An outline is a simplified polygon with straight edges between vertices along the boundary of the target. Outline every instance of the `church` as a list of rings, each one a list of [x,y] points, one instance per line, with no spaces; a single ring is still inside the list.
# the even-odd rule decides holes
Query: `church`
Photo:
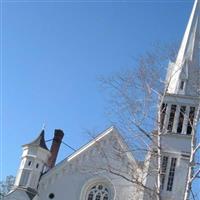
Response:
[[[157,175],[156,158],[152,152],[156,151],[154,145],[152,145],[152,151],[147,152],[144,162],[138,162],[131,151],[118,130],[114,127],[110,127],[62,161],[56,164],[56,160],[64,134],[62,130],[56,129],[54,133],[54,138],[50,149],[46,146],[45,139],[45,133],[44,129],[35,140],[22,146],[23,148],[20,164],[13,189],[4,197],[4,200],[60,200],[64,199],[69,200],[156,200],[156,191]],[[158,111],[160,117],[160,121],[158,129],[160,134],[161,156],[160,193],[161,200],[183,200],[186,187],[191,151],[191,135],[195,133],[195,119],[199,119],[197,110],[200,102],[199,96],[200,84],[200,65],[199,61],[200,53],[200,0],[195,0],[191,15],[176,58],[174,62],[169,63],[166,79],[164,95],[160,105],[161,111]]]

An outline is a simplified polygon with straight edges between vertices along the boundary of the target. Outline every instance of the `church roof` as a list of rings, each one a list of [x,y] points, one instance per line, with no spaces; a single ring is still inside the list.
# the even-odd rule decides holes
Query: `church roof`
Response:
[[[37,192],[38,191],[34,191],[36,190],[29,188],[17,187],[15,188],[8,193],[5,197],[5,199],[17,199],[19,198],[15,198],[19,196],[21,197],[20,199],[24,199],[31,200],[36,196]]]
[[[45,177],[51,174],[53,171],[58,170],[67,163],[69,163],[77,157],[81,156],[82,152],[83,153],[94,146],[98,143],[107,138],[108,139],[107,137],[111,137],[114,136],[117,140],[121,147],[121,149],[122,147],[125,153],[126,151],[126,155],[130,162],[134,163],[133,164],[138,166],[138,164],[131,151],[130,151],[128,146],[123,138],[116,128],[113,126],[110,127],[95,137],[90,141],[86,144],[81,147],[73,153],[67,157],[50,170],[45,174],[44,175]]]
[[[111,134],[112,134],[117,138],[119,143],[126,153],[129,159],[133,161],[136,165],[137,163],[132,153],[129,149],[129,148],[121,134],[119,132],[117,128],[113,126],[111,126],[111,127],[107,129],[103,132],[98,135],[90,141],[75,152],[67,158],[68,162],[69,162],[75,158],[77,156],[89,148],[103,139],[107,136]]]
[[[37,146],[47,150],[49,150],[46,145],[44,136],[45,132],[46,131],[42,130],[38,137],[33,141],[30,143],[23,145],[24,146],[28,146],[26,145],[33,146]]]

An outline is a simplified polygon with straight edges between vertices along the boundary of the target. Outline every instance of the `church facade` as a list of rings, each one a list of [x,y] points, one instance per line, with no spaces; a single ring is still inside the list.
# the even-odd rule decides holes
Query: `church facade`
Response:
[[[53,142],[50,151],[45,144],[44,129],[40,134],[33,142],[23,145],[23,151],[19,168],[16,178],[15,185],[11,192],[4,197],[5,200],[59,200],[63,199],[72,200],[152,200],[157,199],[155,195],[157,179],[157,164],[156,159],[152,153],[156,151],[152,144],[152,150],[147,153],[145,162],[141,163],[136,160],[118,131],[115,127],[110,127],[71,155],[59,163],[55,164],[60,145],[64,134],[62,130],[55,130]],[[196,122],[199,118],[198,114],[200,85],[200,66],[199,62],[200,52],[200,0],[195,0],[193,8],[182,42],[175,62],[169,64],[166,80],[166,85],[159,112],[160,120],[158,131],[160,135],[161,155],[160,195],[162,200],[183,200],[186,187],[191,149],[191,135],[195,133]]]

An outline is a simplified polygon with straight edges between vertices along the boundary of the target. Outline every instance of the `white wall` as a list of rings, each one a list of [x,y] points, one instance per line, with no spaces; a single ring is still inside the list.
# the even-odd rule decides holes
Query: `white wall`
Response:
[[[86,186],[97,181],[102,181],[106,183],[110,188],[112,193],[113,199],[120,200],[131,200],[136,199],[135,186],[131,183],[127,181],[123,178],[119,176],[114,175],[106,170],[101,170],[107,168],[108,164],[119,171],[125,171],[128,173],[127,164],[131,162],[134,166],[134,161],[127,157],[127,155],[124,150],[122,157],[118,155],[119,153],[118,149],[123,148],[119,142],[120,139],[114,134],[109,133],[99,141],[85,149],[81,153],[71,157],[63,161],[63,162],[43,176],[40,183],[39,188],[39,200],[49,200],[49,193],[54,193],[55,197],[54,200],[79,200],[83,200],[80,194],[84,195],[84,188],[88,188]]]

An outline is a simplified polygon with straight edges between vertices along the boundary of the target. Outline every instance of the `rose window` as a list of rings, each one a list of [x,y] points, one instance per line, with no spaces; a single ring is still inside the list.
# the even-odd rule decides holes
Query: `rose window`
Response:
[[[89,191],[86,199],[89,200],[110,200],[109,197],[109,193],[108,188],[101,184],[100,184],[93,186]]]

